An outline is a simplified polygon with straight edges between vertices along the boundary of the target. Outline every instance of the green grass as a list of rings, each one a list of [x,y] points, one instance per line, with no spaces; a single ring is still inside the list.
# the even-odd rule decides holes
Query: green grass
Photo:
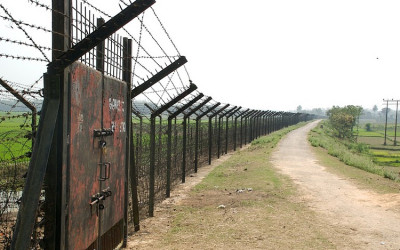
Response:
[[[374,131],[368,131],[360,129],[358,133],[358,136],[361,137],[380,137],[381,139],[382,135],[380,132]]]
[[[290,127],[260,138],[252,142],[249,148],[237,152],[220,165],[215,168],[203,179],[201,183],[195,186],[189,194],[190,197],[173,209],[172,215],[168,217],[170,227],[159,246],[154,244],[151,248],[180,249],[185,248],[188,244],[195,249],[213,248],[218,249],[240,249],[244,247],[251,249],[261,248],[276,249],[335,249],[329,238],[330,233],[326,231],[324,226],[315,221],[313,212],[301,202],[296,200],[297,190],[288,177],[276,172],[269,160],[270,155],[281,138],[290,131],[304,125],[304,123],[297,126]],[[236,193],[237,189],[253,188],[251,192]],[[223,209],[216,208],[223,204],[227,207]],[[258,240],[252,239],[258,236]]]
[[[6,161],[13,160],[17,158],[20,160],[27,152],[31,151],[32,141],[26,137],[31,131],[31,116],[26,113],[20,112],[14,112],[10,113],[0,112],[0,162]],[[22,159],[25,161],[27,159]]]
[[[203,182],[195,187],[193,191],[200,192],[206,190],[214,190],[218,185],[218,189],[226,189],[247,188],[247,180],[250,179],[255,180],[252,188],[265,190],[271,187],[278,188],[281,184],[280,179],[274,176],[274,170],[266,168],[258,168],[253,171],[247,171],[245,166],[250,163],[259,162],[259,164],[266,164],[263,157],[257,159],[247,156],[250,154],[244,154],[240,151],[228,161],[215,168],[207,177]],[[254,151],[263,149],[266,157],[267,157],[283,136],[291,131],[304,125],[304,123],[300,123],[300,124],[283,129],[266,136],[257,139],[252,142],[251,147],[247,150]],[[226,166],[234,166],[231,171],[226,171]]]
[[[399,181],[399,177],[395,172],[377,164],[375,162],[368,145],[361,143],[353,143],[345,140],[341,140],[336,138],[332,136],[332,131],[330,130],[328,122],[324,121],[321,126],[315,128],[311,131],[309,136],[309,140],[312,146],[317,147],[321,147],[327,150],[328,154],[334,156],[347,165],[355,167],[366,171],[375,174],[394,180]]]
[[[358,168],[352,167],[345,164],[337,158],[329,155],[325,149],[321,147],[317,147],[313,149],[319,162],[329,171],[343,178],[350,180],[358,186],[363,189],[371,189],[379,193],[398,193],[399,189],[399,182],[396,182],[382,176],[377,175],[363,170]],[[396,169],[392,169],[386,168],[390,171],[396,171]]]

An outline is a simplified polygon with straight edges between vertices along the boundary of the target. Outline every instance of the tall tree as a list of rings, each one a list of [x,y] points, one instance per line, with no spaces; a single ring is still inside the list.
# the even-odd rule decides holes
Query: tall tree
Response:
[[[344,138],[353,139],[354,135],[353,134],[354,127],[358,124],[359,117],[361,114],[363,109],[359,106],[348,105],[342,108],[338,106],[334,106],[330,109],[327,112],[331,126],[336,131],[336,136],[340,138]]]

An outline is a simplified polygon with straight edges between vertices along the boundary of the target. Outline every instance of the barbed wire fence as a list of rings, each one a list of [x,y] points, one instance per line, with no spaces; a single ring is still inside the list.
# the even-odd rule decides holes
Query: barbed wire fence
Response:
[[[133,92],[173,65],[179,65],[163,77],[136,94],[131,102],[134,164],[129,181],[129,223],[133,224],[135,230],[139,230],[139,219],[154,215],[154,205],[170,196],[171,188],[184,181],[187,176],[197,172],[198,167],[210,164],[212,160],[239,148],[260,136],[301,121],[312,120],[312,116],[282,112],[253,110],[221,103],[202,93],[193,82],[186,66],[186,59],[180,52],[157,13],[155,7],[151,7],[127,25],[104,41],[104,61],[100,60],[95,47],[78,59],[80,62],[91,68],[102,70],[105,75],[120,80],[124,80],[124,37],[132,40],[132,51],[130,80]],[[52,14],[57,13],[69,19],[71,24],[71,35],[67,37],[73,47],[115,15],[106,11],[93,0],[73,0],[70,16],[53,9],[49,0],[29,0],[20,2],[42,18],[29,18],[18,16],[19,12],[6,2],[0,2],[0,29],[8,32],[0,32],[0,64],[7,65],[0,72],[0,173],[3,178],[0,182],[0,247],[10,248],[17,211],[34,142],[43,101],[43,74],[47,69],[47,65],[51,60],[53,52],[62,53],[57,49],[52,49],[51,40],[52,35],[67,36],[53,31],[50,24]],[[43,226],[46,222],[43,209],[45,202],[44,187],[30,244],[32,248],[43,248]],[[122,9],[132,3],[122,0],[115,0],[114,4]]]
[[[41,38],[52,32],[49,28],[45,28],[43,23],[28,22],[18,11],[9,7],[7,2],[0,2],[0,22],[1,26],[0,39],[0,63],[2,67],[0,74],[0,174],[1,178],[0,185],[0,247],[6,248],[10,246],[14,224],[30,159],[43,98],[43,73],[51,55],[50,36],[47,36],[47,43]],[[33,242],[41,236],[39,232],[32,235]],[[33,72],[27,69],[40,69]],[[40,219],[40,211],[38,211],[38,222]],[[25,0],[24,5],[28,6]],[[40,13],[45,16],[45,12]]]

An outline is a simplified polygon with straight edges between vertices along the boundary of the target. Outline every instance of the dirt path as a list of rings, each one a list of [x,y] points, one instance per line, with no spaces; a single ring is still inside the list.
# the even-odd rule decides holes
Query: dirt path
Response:
[[[170,225],[174,217],[176,206],[180,204],[183,200],[187,198],[189,192],[193,187],[199,183],[217,166],[231,157],[235,152],[231,152],[222,156],[218,159],[213,160],[211,165],[207,165],[199,168],[198,173],[195,173],[186,178],[186,182],[175,187],[171,192],[170,198],[164,200],[161,204],[157,204],[155,210],[155,216],[148,218],[141,222],[141,230],[135,233],[132,225],[130,226],[129,231],[130,236],[128,240],[127,249],[156,249],[170,228]],[[249,147],[248,144],[239,150],[243,150]]]
[[[289,176],[299,187],[304,196],[298,197],[308,203],[310,207],[319,213],[322,219],[327,222],[327,227],[332,226],[343,228],[343,232],[346,232],[346,237],[350,236],[355,242],[358,242],[358,246],[348,246],[348,249],[400,249],[400,214],[396,212],[400,203],[399,195],[382,195],[366,190],[361,190],[349,181],[339,177],[325,170],[323,166],[319,165],[307,140],[307,135],[310,129],[316,126],[317,122],[313,122],[288,134],[279,144],[277,150],[273,153],[272,158],[274,166],[284,174]]]

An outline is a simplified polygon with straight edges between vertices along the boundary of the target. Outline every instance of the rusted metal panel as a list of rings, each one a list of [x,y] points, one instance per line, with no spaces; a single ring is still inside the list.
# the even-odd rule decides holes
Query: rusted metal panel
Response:
[[[100,249],[113,249],[123,240],[124,198],[125,193],[126,143],[126,116],[127,84],[118,80],[105,77],[99,72],[89,68],[79,63],[73,63],[71,74],[71,96],[69,163],[67,177],[68,182],[67,187],[67,206],[66,241],[67,249],[98,249],[98,243],[104,246]],[[97,199],[92,197],[97,195]]]
[[[126,143],[127,130],[126,117],[126,109],[127,91],[128,91],[126,83],[113,79],[105,78],[104,85],[103,126],[106,128],[111,128],[113,132],[113,136],[103,137],[107,144],[103,157],[103,162],[111,162],[110,171],[110,178],[101,182],[101,190],[107,189],[109,188],[112,193],[111,197],[110,197],[103,202],[104,206],[104,209],[101,216],[102,223],[101,230],[102,235],[109,230],[122,219],[124,218],[124,203],[125,185]]]
[[[72,68],[71,77],[71,89],[70,142],[69,163],[67,178],[69,181],[67,188],[68,197],[67,198],[68,211],[67,220],[67,249],[85,249],[91,245],[97,239],[99,224],[97,206],[89,206],[91,196],[99,192],[101,188],[98,180],[100,176],[98,165],[101,159],[101,150],[98,144],[98,139],[94,137],[94,130],[101,128],[102,103],[102,76],[100,72],[91,69],[79,63],[75,63]]]

